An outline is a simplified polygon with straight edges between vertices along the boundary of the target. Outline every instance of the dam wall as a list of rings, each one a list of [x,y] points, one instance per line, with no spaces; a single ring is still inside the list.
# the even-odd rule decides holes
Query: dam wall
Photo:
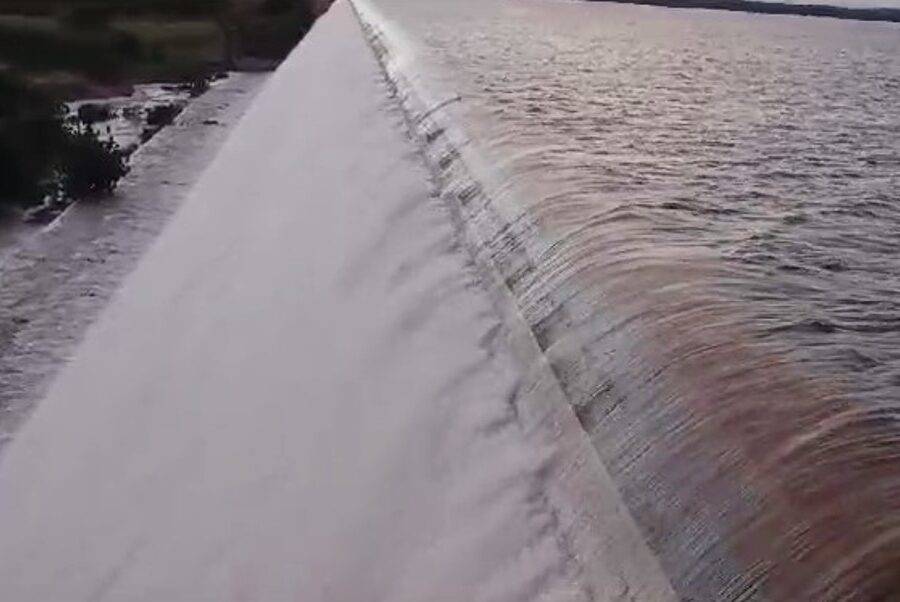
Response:
[[[424,600],[675,600],[673,590],[564,395],[543,353],[452,203],[440,193],[412,120],[370,48],[349,3],[337,2],[267,84],[177,213],[99,318],[0,461],[0,599],[21,601]]]

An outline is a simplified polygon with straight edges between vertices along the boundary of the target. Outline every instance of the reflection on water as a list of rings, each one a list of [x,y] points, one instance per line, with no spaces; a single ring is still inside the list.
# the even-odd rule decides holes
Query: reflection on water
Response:
[[[687,599],[880,600],[900,596],[900,137],[900,29],[896,25],[535,0],[366,0],[390,54],[387,58],[429,102],[462,97],[419,121],[436,156],[445,192],[458,198],[468,228],[477,233],[560,379],[580,418],[680,594]],[[450,149],[443,128],[459,125],[466,142]]]

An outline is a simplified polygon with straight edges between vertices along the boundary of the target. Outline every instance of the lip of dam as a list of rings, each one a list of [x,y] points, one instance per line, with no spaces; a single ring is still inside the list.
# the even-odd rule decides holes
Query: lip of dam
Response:
[[[638,136],[659,137],[659,147],[699,134],[689,129],[704,116],[689,117],[680,110],[696,91],[712,94],[702,76],[684,70],[685,83],[657,81],[673,72],[653,64],[653,34],[675,36],[678,27],[731,32],[737,44],[756,41],[754,28],[770,27],[775,36],[802,33],[801,42],[857,34],[824,21],[752,23],[744,16],[680,15],[675,20],[637,8],[550,2],[407,2],[403,0],[357,0],[356,6],[424,148],[444,199],[455,205],[473,254],[488,265],[547,362],[678,594],[687,599],[753,599],[878,600],[900,590],[895,568],[900,560],[900,429],[890,379],[851,387],[820,340],[843,329],[791,306],[788,295],[818,295],[811,301],[837,312],[842,299],[827,296],[811,277],[825,278],[846,259],[824,259],[823,228],[806,230],[807,216],[764,191],[756,197],[764,210],[745,239],[740,220],[748,209],[722,191],[725,182],[766,182],[713,164],[729,148],[731,131],[706,132],[716,153],[659,163]],[[865,181],[848,176],[832,193],[857,205],[875,207],[898,156],[885,143],[897,117],[892,111],[867,144],[880,158]],[[890,337],[893,307],[884,290],[860,271],[867,292],[889,309],[865,317],[869,339],[856,342],[884,349],[886,376],[899,351]],[[848,247],[849,256],[878,274],[895,245],[885,239],[863,250],[849,234],[831,252]],[[713,166],[705,181],[731,204],[670,190],[675,177],[702,169],[703,162]],[[850,106],[794,125],[791,130],[861,127]],[[876,50],[868,50],[873,76],[860,75],[860,93],[871,102],[886,100],[874,73],[894,69]],[[631,135],[608,114],[618,109],[623,123],[643,108],[646,101],[657,121],[670,114],[672,136],[648,119]],[[786,261],[821,262],[822,271],[778,269],[777,276],[763,278],[759,262]],[[803,181],[772,172],[784,195],[802,196]],[[637,96],[644,84],[661,96],[672,90],[667,106]],[[793,141],[775,126],[760,130],[783,138],[765,141],[773,147]],[[872,29],[872,45],[890,42],[890,29]],[[691,69],[704,60],[704,50],[679,62]],[[705,246],[711,225],[722,226],[721,238]],[[780,239],[791,226],[810,240]],[[611,80],[607,89],[591,86],[598,74]],[[790,47],[784,52],[793,60],[810,50]],[[833,161],[843,160],[844,147],[832,147]],[[853,50],[836,56],[854,62]],[[825,221],[833,207],[819,209]],[[845,234],[837,221],[833,237]],[[791,109],[776,92],[772,99]],[[869,191],[853,182],[871,182]],[[759,315],[760,308],[782,316]]]

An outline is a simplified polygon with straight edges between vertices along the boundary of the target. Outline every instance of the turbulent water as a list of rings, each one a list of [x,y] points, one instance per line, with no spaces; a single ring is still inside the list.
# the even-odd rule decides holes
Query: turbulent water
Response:
[[[484,248],[552,364],[572,404],[679,593],[684,599],[877,600],[900,599],[900,194],[900,26],[886,24],[542,0],[368,0],[357,3],[432,155],[444,193],[459,200],[465,226]]]

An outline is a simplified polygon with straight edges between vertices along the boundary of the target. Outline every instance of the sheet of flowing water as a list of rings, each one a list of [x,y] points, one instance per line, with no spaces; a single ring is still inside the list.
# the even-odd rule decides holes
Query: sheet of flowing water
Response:
[[[444,149],[439,164],[445,191],[458,190],[467,225],[482,240],[652,546],[685,599],[880,600],[900,595],[900,279],[900,27],[888,24],[534,0],[359,0],[363,14],[384,46],[386,65],[408,83],[407,95],[446,103],[414,118],[428,129],[425,140]],[[457,127],[464,142],[448,143],[445,128]]]

